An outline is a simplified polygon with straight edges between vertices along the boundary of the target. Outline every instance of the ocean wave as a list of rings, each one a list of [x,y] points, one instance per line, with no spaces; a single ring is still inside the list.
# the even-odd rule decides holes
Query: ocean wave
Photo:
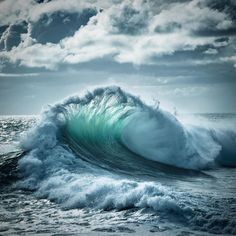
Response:
[[[67,145],[81,158],[100,166],[112,167],[117,169],[124,168],[124,164],[129,166],[134,165],[137,160],[144,159],[149,160],[181,168],[199,170],[213,167],[218,163],[232,166],[236,165],[235,155],[236,151],[236,133],[232,130],[215,129],[203,126],[189,125],[185,125],[178,120],[175,116],[161,109],[155,109],[143,103],[140,99],[125,92],[118,87],[109,87],[96,89],[92,93],[88,92],[85,96],[81,98],[77,96],[71,97],[45,111],[41,121],[22,143],[24,149],[33,150],[40,150],[44,152],[58,144]]]
[[[215,222],[222,222],[224,226],[220,232],[234,233],[233,221],[224,224],[225,220],[214,216],[216,212],[212,212],[212,224],[206,220],[208,216],[205,211],[199,208],[199,204],[205,205],[208,200],[201,195],[197,196],[197,204],[193,200],[190,192],[174,189],[173,181],[178,182],[181,178],[186,182],[190,174],[198,175],[202,169],[218,167],[224,165],[235,166],[235,131],[228,127],[190,124],[179,119],[165,111],[148,106],[138,98],[127,93],[117,87],[110,87],[97,89],[81,98],[77,96],[71,97],[46,109],[36,125],[21,139],[21,145],[26,154],[18,162],[18,170],[20,179],[15,185],[20,188],[34,191],[37,196],[49,199],[59,204],[66,209],[77,208],[87,208],[98,210],[121,210],[133,208],[143,209],[150,209],[159,214],[164,214],[170,217],[175,216],[200,230],[215,232],[218,228]],[[206,181],[205,177],[199,177]],[[172,185],[168,185],[168,181],[172,183]],[[163,177],[164,181],[160,181]]]

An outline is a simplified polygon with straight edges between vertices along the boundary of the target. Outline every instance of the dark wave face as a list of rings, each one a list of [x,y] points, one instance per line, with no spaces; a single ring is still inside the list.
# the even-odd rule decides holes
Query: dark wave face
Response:
[[[41,119],[33,129],[26,134],[21,143],[22,149],[27,153],[18,161],[19,179],[17,186],[22,189],[34,190],[37,196],[49,199],[59,204],[66,209],[76,208],[101,210],[150,209],[159,214],[176,215],[189,224],[208,231],[206,224],[197,225],[200,218],[204,223],[208,216],[204,209],[208,197],[200,195],[202,182],[214,181],[214,178],[209,178],[200,171],[208,169],[221,168],[225,165],[232,167],[236,165],[236,142],[234,129],[227,127],[217,127],[204,125],[198,126],[185,123],[168,112],[148,106],[138,98],[127,93],[117,87],[109,87],[97,89],[81,98],[77,96],[71,97],[51,107],[43,113]],[[191,196],[187,189],[192,182],[196,183],[198,201],[192,201]],[[185,190],[178,190],[179,181],[183,181]],[[228,232],[232,233],[234,228],[229,228]],[[214,209],[219,212],[211,215],[218,214],[222,209]],[[227,224],[233,224],[230,220]]]

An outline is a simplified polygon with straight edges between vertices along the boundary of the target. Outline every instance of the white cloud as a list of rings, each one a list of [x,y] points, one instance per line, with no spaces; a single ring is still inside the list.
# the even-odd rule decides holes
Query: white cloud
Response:
[[[40,74],[38,73],[0,73],[0,77],[32,77],[37,76]]]
[[[24,21],[22,20],[26,20],[29,18],[30,10],[37,4],[32,0],[8,0],[0,3],[0,25],[7,25],[14,24]]]
[[[85,9],[90,8],[97,8],[98,10],[102,8],[107,8],[111,6],[111,4],[118,4],[121,2],[115,0],[111,1],[107,0],[88,0],[84,1],[80,0],[60,0],[46,1],[42,3],[38,4],[35,0],[9,0],[0,2],[0,25],[4,25],[15,24],[24,21],[36,22],[44,13],[49,15],[57,11],[61,11],[69,13],[80,12]]]
[[[90,1],[72,0],[66,0],[68,1],[62,0],[56,0],[48,2],[41,4],[35,5],[31,10],[29,15],[30,19],[30,20],[35,22],[44,14],[49,14],[60,11],[73,13],[74,12],[80,12],[84,9],[94,7],[93,4],[90,3]]]
[[[199,37],[193,36],[192,32],[212,27],[215,29],[226,29],[232,26],[232,22],[225,13],[214,10],[207,7],[202,0],[194,0],[186,3],[173,3],[157,9],[151,7],[153,3],[149,1],[135,0],[115,1],[117,4],[109,4],[109,1],[102,1],[56,0],[41,4],[37,4],[31,0],[17,1],[9,0],[0,4],[5,6],[0,12],[8,12],[1,15],[0,20],[4,18],[6,22],[14,21],[26,19],[32,23],[28,23],[28,33],[21,36],[22,41],[18,46],[13,48],[10,52],[2,52],[1,56],[10,60],[10,62],[30,67],[44,67],[48,69],[55,69],[61,64],[76,64],[106,57],[121,63],[132,63],[136,65],[158,63],[158,58],[164,55],[170,55],[178,51],[195,50],[198,46],[213,45],[217,47],[227,46],[228,42],[215,42],[216,37]],[[31,38],[31,30],[33,21],[37,21],[42,14],[55,12],[62,10],[68,12],[77,12],[89,7],[105,8],[105,9],[89,19],[89,22],[78,30],[73,36],[62,39],[58,44],[49,43],[41,44]],[[204,54],[216,54],[218,50],[209,48]],[[19,13],[16,14],[18,8]]]
[[[8,0],[0,3],[0,24],[3,25],[16,24],[23,21],[37,21],[40,17],[41,15],[46,13],[49,14],[60,10],[69,12],[73,12],[80,11],[87,5],[85,1],[84,4],[82,1],[74,0],[66,0],[68,1],[60,0],[55,0],[51,2],[47,2],[39,4],[38,4],[33,0]]]
[[[219,51],[213,48],[210,48],[208,49],[203,53],[211,55],[216,55],[218,52]]]
[[[220,58],[221,61],[226,62],[234,63],[234,68],[236,68],[236,55],[233,56],[223,57]]]
[[[178,3],[170,4],[170,6],[159,14],[154,17],[149,27],[152,32],[157,30],[162,31],[174,30],[179,31],[183,31],[189,33],[194,31],[203,30],[208,28],[215,29],[226,29],[233,26],[233,23],[224,12],[220,12],[213,9],[211,9],[204,5],[204,1],[198,0],[194,0],[187,3],[186,2],[182,3]]]
[[[10,52],[3,52],[2,55],[10,59],[12,63],[18,63],[25,66],[30,67],[43,67],[52,70],[57,69],[57,67],[62,60],[65,56],[65,51],[63,51],[59,45],[48,43],[44,45],[39,44],[35,44],[24,47],[24,43],[21,43],[18,47],[14,47]]]
[[[230,62],[236,62],[236,56],[230,56],[228,57],[223,57],[219,58],[223,61]]]

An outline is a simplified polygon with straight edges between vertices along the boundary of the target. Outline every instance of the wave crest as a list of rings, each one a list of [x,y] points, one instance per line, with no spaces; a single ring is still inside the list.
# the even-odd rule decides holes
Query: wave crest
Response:
[[[75,151],[78,155],[81,158],[101,166],[108,166],[112,164],[113,167],[118,169],[129,163],[135,164],[136,160],[145,159],[177,167],[188,169],[202,169],[214,166],[217,160],[222,159],[223,142],[220,139],[219,135],[211,129],[204,127],[198,127],[190,125],[184,125],[177,120],[176,117],[167,112],[160,109],[155,109],[143,103],[140,99],[125,92],[118,87],[109,87],[107,88],[100,88],[88,93],[82,98],[76,96],[68,98],[64,102],[57,104],[45,111],[41,122],[33,133],[29,143],[23,146],[28,149],[41,148],[41,150],[46,150],[53,147],[59,142],[67,145]],[[234,148],[230,148],[231,152],[235,152]],[[231,164],[235,164],[234,160]]]

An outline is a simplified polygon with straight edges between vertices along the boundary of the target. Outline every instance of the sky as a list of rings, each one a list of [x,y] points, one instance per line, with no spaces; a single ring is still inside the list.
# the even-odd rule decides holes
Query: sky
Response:
[[[225,112],[236,112],[236,0],[66,0],[0,0],[0,115],[10,115],[39,114],[48,104],[52,104],[74,94],[80,95],[97,87],[116,85],[138,96],[147,103],[152,105],[158,99],[162,108],[171,111],[175,108],[180,112],[186,113]]]

